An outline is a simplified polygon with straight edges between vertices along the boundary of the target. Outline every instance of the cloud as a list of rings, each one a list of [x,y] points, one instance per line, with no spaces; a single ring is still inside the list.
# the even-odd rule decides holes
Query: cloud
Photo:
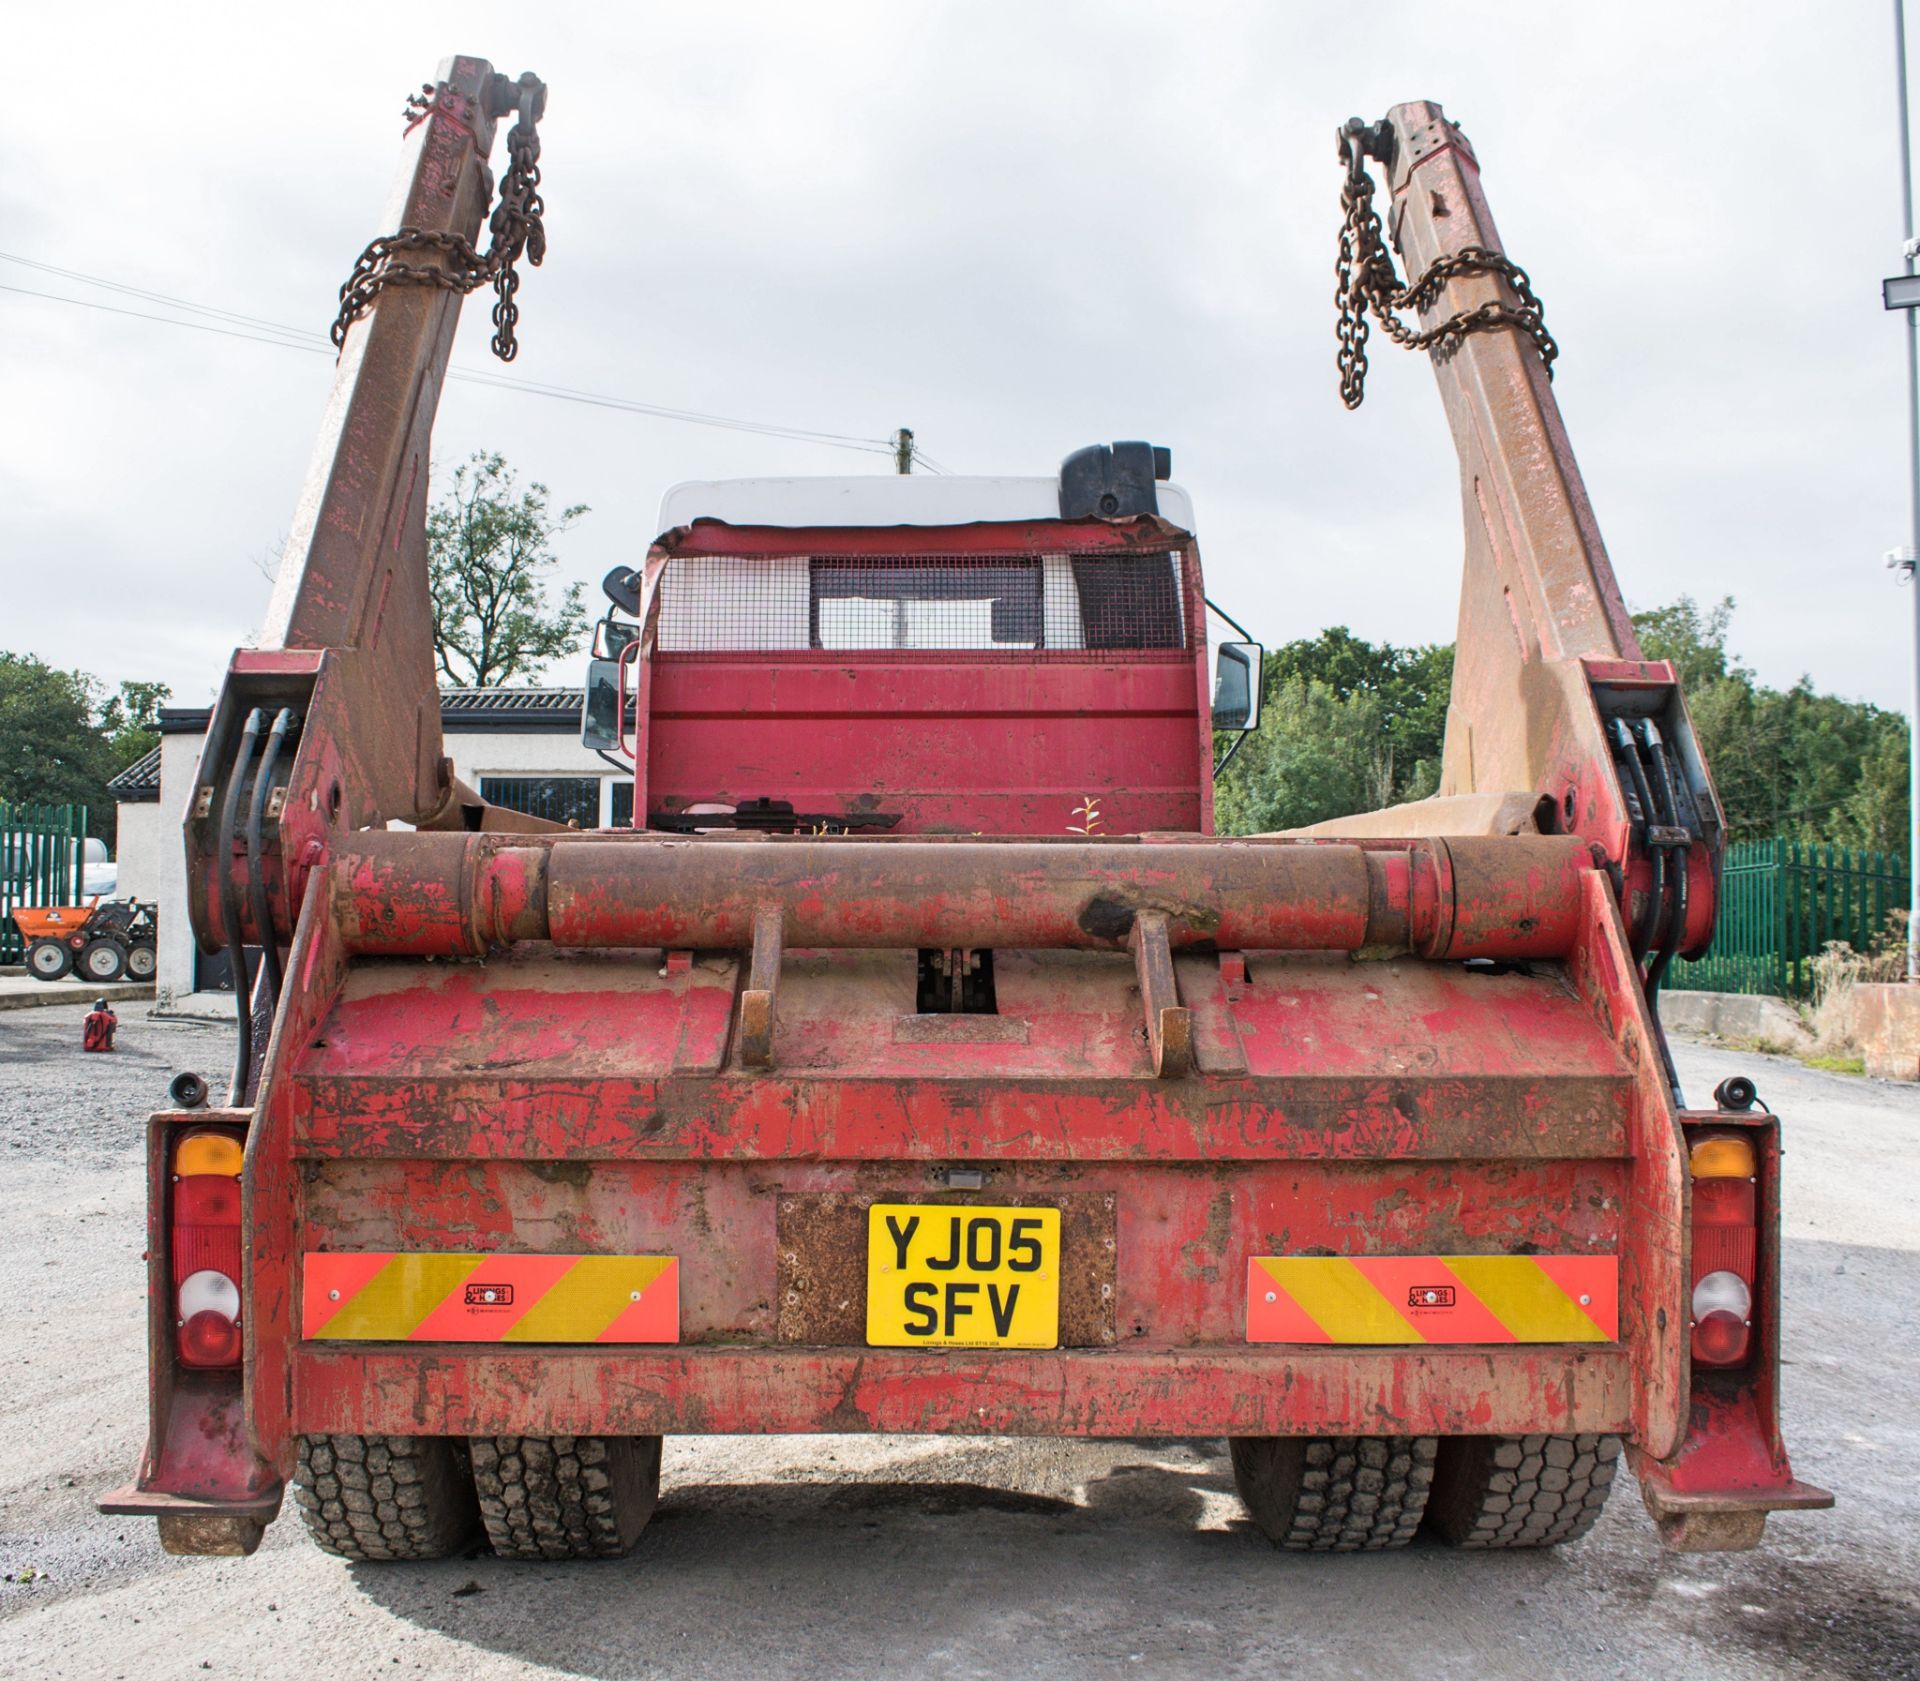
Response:
[[[1196,502],[1212,594],[1275,643],[1335,623],[1403,643],[1452,636],[1460,549],[1457,471],[1430,375],[1419,359],[1380,346],[1366,407],[1346,415],[1333,380],[1334,125],[1408,97],[1439,97],[1472,136],[1506,244],[1533,274],[1564,352],[1556,387],[1624,588],[1633,604],[1737,595],[1734,642],[1761,673],[1900,706],[1907,690],[1907,609],[1878,562],[1908,531],[1900,333],[1875,296],[1898,254],[1886,20],[1776,6],[1536,8],[1496,29],[1411,4],[1342,9],[1081,3],[578,8],[418,5],[348,28],[335,8],[198,8],[190,31],[168,10],[113,6],[15,19],[14,57],[44,70],[13,93],[0,222],[20,254],[317,330],[386,199],[402,97],[452,47],[539,69],[554,89],[543,141],[552,255],[523,285],[520,377],[876,439],[903,423],[956,471],[1044,472],[1080,443],[1138,435],[1168,444]],[[0,643],[112,676],[157,676],[199,699],[265,607],[259,557],[287,527],[327,388],[325,359],[0,293],[8,381],[0,418]],[[568,574],[590,581],[645,548],[664,488],[683,478],[886,469],[880,457],[451,385],[436,438],[442,464],[485,446],[594,512],[563,543]],[[485,364],[485,307],[469,306],[457,358]],[[0,262],[0,282],[47,286]]]

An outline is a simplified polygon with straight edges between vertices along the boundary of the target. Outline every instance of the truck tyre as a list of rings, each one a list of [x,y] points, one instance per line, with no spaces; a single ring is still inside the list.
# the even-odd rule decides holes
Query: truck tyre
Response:
[[[32,941],[27,954],[27,966],[36,979],[44,981],[56,981],[65,977],[72,969],[72,953],[63,941],[46,939]]]
[[[662,1442],[661,1437],[499,1437],[472,1438],[470,1448],[480,1513],[496,1556],[515,1559],[566,1559],[622,1556],[633,1547],[657,1504]]]
[[[333,1435],[302,1436],[294,1494],[312,1540],[324,1551],[344,1558],[371,1561],[435,1559],[459,1552],[473,1540],[478,1526],[473,1486],[464,1442],[454,1437]]]
[[[1379,1550],[1406,1545],[1419,1527],[1433,1479],[1437,1443],[1434,1437],[1242,1437],[1229,1442],[1236,1486],[1256,1525],[1276,1547],[1291,1550]]]
[[[119,980],[126,971],[126,952],[116,941],[109,939],[94,939],[86,944],[80,955],[77,966],[82,976],[90,982],[107,983]]]
[[[128,950],[126,963],[127,973],[137,980],[144,981],[152,979],[156,971],[157,964],[156,949],[152,944],[137,943]]]
[[[1546,1547],[1580,1539],[1598,1518],[1615,1476],[1622,1443],[1618,1436],[1585,1434],[1455,1438],[1442,1442],[1427,1514],[1428,1525],[1449,1544],[1477,1549]]]

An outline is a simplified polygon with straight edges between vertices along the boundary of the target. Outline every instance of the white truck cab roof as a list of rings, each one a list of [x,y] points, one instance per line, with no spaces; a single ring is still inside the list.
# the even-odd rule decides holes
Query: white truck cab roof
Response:
[[[662,500],[660,530],[669,531],[704,518],[741,526],[826,527],[944,526],[977,523],[1062,519],[1063,485],[1061,477],[868,474],[859,476],[762,478],[683,482],[672,487]],[[1183,487],[1162,480],[1153,484],[1159,516],[1185,532],[1193,532],[1192,502]],[[1147,511],[1135,505],[1118,509],[1121,514]]]

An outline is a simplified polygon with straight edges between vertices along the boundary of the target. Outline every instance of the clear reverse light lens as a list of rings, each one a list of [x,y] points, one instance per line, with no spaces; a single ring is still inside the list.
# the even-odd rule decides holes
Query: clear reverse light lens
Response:
[[[241,1309],[240,1296],[236,1284],[224,1273],[208,1269],[192,1273],[180,1284],[178,1295],[178,1317],[182,1322],[191,1321],[198,1313],[211,1312],[219,1314],[232,1321],[238,1321]]]
[[[1692,1314],[1696,1322],[1705,1320],[1712,1312],[1732,1313],[1744,1322],[1750,1317],[1752,1302],[1750,1287],[1738,1274],[1724,1270],[1705,1274],[1695,1286],[1692,1297]]]

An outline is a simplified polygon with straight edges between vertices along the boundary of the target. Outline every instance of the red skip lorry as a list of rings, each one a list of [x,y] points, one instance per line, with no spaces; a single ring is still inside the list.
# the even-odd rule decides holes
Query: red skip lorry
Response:
[[[208,950],[264,950],[225,1105],[164,1110],[150,1122],[151,1437],[135,1482],[101,1504],[154,1517],[170,1551],[251,1552],[289,1485],[316,1542],[352,1559],[424,1558],[487,1540],[503,1556],[557,1558],[623,1552],[648,1521],[667,1434],[872,1431],[1225,1438],[1252,1521],[1287,1548],[1396,1547],[1424,1524],[1461,1546],[1547,1546],[1586,1532],[1625,1454],[1670,1546],[1753,1546],[1769,1511],[1830,1503],[1792,1475],[1777,1428],[1779,1126],[1738,1081],[1705,1108],[1683,1102],[1652,1007],[1668,963],[1711,937],[1723,822],[1670,666],[1642,659],[1551,395],[1538,301],[1501,251],[1467,142],[1427,103],[1341,130],[1348,208],[1342,370],[1357,401],[1369,312],[1430,354],[1460,455],[1468,541],[1442,786],[1435,798],[1282,836],[1214,834],[1214,750],[1258,721],[1261,651],[1243,636],[1210,650],[1193,509],[1148,444],[1082,450],[1046,478],[882,477],[682,485],[642,563],[612,573],[583,707],[584,738],[632,772],[631,823],[586,833],[488,806],[451,775],[434,684],[424,533],[431,424],[464,291],[495,287],[496,349],[512,353],[518,256],[541,256],[537,127],[546,89],[456,57],[409,110],[401,228],[371,245],[344,292],[338,381],[262,645],[234,655],[186,818],[193,925]],[[492,132],[511,117],[507,167],[484,254]],[[1402,287],[1370,206],[1376,166],[1390,191]]]

